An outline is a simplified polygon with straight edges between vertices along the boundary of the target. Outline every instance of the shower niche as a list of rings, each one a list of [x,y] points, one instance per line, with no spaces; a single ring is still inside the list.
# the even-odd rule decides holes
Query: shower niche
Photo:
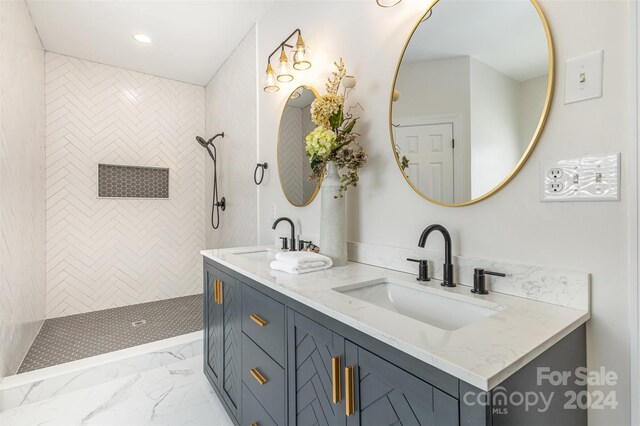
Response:
[[[98,179],[97,192],[98,198],[116,199],[169,199],[169,168],[148,166],[138,166],[107,164],[98,163]]]

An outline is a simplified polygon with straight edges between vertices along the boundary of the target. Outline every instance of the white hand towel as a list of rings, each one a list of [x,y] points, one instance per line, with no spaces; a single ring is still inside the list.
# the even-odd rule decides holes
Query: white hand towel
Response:
[[[319,271],[330,268],[332,264],[324,264],[324,262],[322,266],[315,266],[311,267],[305,266],[296,266],[276,260],[271,262],[270,267],[274,270],[286,272],[292,274],[301,274]]]
[[[298,251],[296,252],[278,252],[275,256],[278,261],[295,266],[322,266],[317,263],[321,262],[325,265],[332,266],[332,259],[318,253],[303,251]]]

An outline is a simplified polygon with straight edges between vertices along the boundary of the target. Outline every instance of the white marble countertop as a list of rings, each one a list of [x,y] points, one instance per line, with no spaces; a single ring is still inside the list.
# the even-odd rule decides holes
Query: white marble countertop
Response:
[[[591,318],[587,310],[569,308],[533,300],[496,293],[485,295],[473,295],[465,285],[447,289],[440,286],[440,281],[432,280],[425,285],[449,297],[481,300],[484,305],[500,305],[501,309],[491,316],[454,330],[444,330],[338,292],[334,288],[373,280],[388,279],[422,287],[423,283],[417,284],[414,275],[352,262],[346,266],[302,275],[293,275],[269,269],[270,256],[259,251],[270,250],[275,253],[272,246],[203,250],[202,255],[280,293],[361,331],[410,355],[483,390],[490,390]]]

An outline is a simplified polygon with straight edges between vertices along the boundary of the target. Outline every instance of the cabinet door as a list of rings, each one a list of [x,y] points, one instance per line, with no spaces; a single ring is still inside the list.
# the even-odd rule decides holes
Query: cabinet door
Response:
[[[241,395],[240,376],[241,354],[240,348],[241,344],[241,298],[240,294],[241,286],[240,282],[210,266],[205,264],[205,346],[205,370],[210,380],[222,395],[233,415],[237,418]]]
[[[459,424],[457,400],[393,364],[348,341],[346,341],[346,366],[353,366],[353,388],[354,412],[347,419],[347,425],[435,425],[442,426]]]
[[[204,313],[203,317],[204,323],[204,370],[210,382],[219,389],[221,388],[222,367],[223,355],[222,351],[223,343],[223,305],[217,303],[215,290],[216,270],[205,262],[204,269],[203,291],[204,307]]]
[[[296,425],[345,425],[346,421],[344,398],[344,386],[341,382],[344,369],[344,338],[295,311],[288,310],[288,370],[289,384],[288,388],[289,400],[289,424]],[[334,384],[339,392],[334,394]],[[333,365],[337,360],[337,368]]]
[[[242,283],[226,275],[222,274],[220,276],[222,289],[223,325],[223,335],[222,356],[223,360],[222,377],[222,384],[221,388],[223,395],[233,412],[236,419],[241,396],[241,317],[241,297],[240,292]]]

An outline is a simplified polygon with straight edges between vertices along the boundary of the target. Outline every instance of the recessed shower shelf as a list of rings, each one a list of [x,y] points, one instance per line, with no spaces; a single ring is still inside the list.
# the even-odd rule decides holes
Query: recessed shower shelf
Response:
[[[98,198],[104,198],[111,199],[115,198],[136,199],[169,199],[169,169],[164,167],[105,164],[98,163],[98,177],[97,194]]]

